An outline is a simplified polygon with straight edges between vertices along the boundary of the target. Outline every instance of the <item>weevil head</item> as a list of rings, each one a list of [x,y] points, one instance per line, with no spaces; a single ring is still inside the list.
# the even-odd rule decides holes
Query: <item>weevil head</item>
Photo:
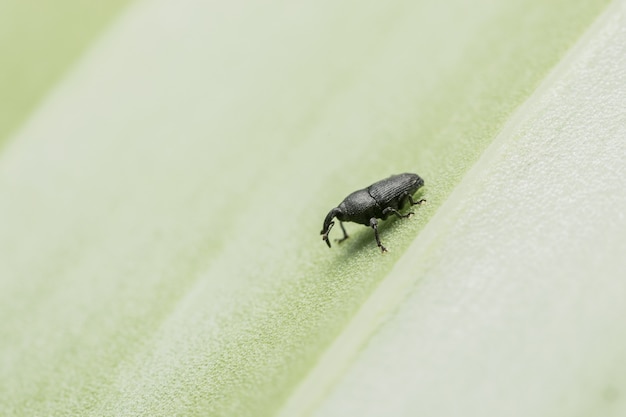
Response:
[[[408,176],[412,184],[412,189],[413,187],[414,193],[416,191],[424,185],[424,181],[419,175],[411,173],[407,174],[403,174]]]
[[[342,211],[337,207],[331,210],[327,215],[324,221],[323,228],[320,233],[322,236],[323,242],[324,240],[330,249],[331,245],[328,235],[334,224],[333,218],[335,218]]]
[[[412,173],[405,173],[397,175],[403,184],[405,184],[405,188],[411,195],[414,193],[424,185],[424,181],[419,175]]]

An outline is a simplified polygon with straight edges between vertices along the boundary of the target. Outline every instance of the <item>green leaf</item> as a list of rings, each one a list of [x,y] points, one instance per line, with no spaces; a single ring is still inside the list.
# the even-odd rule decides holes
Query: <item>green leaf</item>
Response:
[[[523,148],[525,134],[536,127],[540,139],[554,126],[542,126],[542,108],[535,97],[517,113],[526,117],[501,129],[602,10],[606,2],[585,1],[435,2],[333,2],[233,4],[161,1],[137,3],[116,21],[24,124],[0,154],[0,252],[0,406],[5,415],[179,415],[268,416],[283,412],[334,414],[369,403],[359,393],[378,392],[383,412],[415,414],[428,401],[440,399],[448,381],[459,410],[484,397],[470,395],[484,374],[489,386],[502,387],[508,374],[483,373],[475,360],[492,341],[499,364],[517,360],[509,336],[491,339],[488,318],[505,309],[501,303],[525,301],[496,320],[493,330],[513,326],[512,334],[527,335],[531,326],[544,336],[564,320],[546,321],[539,313],[566,282],[562,279],[542,290],[543,269],[532,275],[536,285],[519,297],[511,295],[523,281],[510,270],[512,285],[490,280],[468,267],[473,259],[498,260],[502,268],[520,265],[507,245],[507,228],[520,227],[532,235],[528,245],[544,242],[537,233],[568,221],[557,206],[536,229],[525,223],[539,215],[513,216],[521,208],[508,197],[539,212],[543,207],[531,192],[515,193],[508,188],[529,177],[542,197],[551,193],[536,176],[548,175],[553,186],[581,184],[558,181],[566,170],[532,172],[523,161],[549,166],[554,152],[571,149],[566,140],[549,147],[536,138]],[[370,229],[348,224],[349,240],[328,250],[318,235],[324,215],[349,192],[396,172],[417,172],[427,181],[423,196],[429,200],[410,221],[387,221],[380,230],[390,254],[380,256]],[[395,319],[411,309],[420,309],[418,325],[446,329],[430,345],[454,353],[460,379],[433,360],[428,369],[442,383],[417,394],[403,385],[403,372],[421,373],[412,358],[430,358],[419,344],[403,345],[388,380],[380,368],[405,332]],[[560,400],[529,390],[525,396],[544,400],[541,412],[566,413]],[[581,97],[563,93],[564,103],[549,120],[568,116]],[[584,146],[580,160],[589,175],[599,166]],[[605,287],[594,300],[611,304],[618,295]],[[591,327],[618,310],[584,316]],[[478,329],[467,351],[457,339]],[[506,394],[538,375],[528,372]],[[555,238],[575,255],[580,247]],[[614,5],[607,14],[623,18],[623,10]],[[602,86],[617,94],[622,82]],[[412,329],[405,334],[410,340],[425,333]],[[572,307],[572,297],[567,298],[554,308]],[[583,378],[560,388],[577,390]],[[615,357],[625,341],[616,336]],[[577,77],[564,78],[575,90]],[[598,70],[614,68],[599,60]],[[594,375],[607,376],[600,366]],[[605,218],[598,213],[589,224]],[[481,235],[495,240],[479,243]],[[598,111],[594,120],[606,122]]]

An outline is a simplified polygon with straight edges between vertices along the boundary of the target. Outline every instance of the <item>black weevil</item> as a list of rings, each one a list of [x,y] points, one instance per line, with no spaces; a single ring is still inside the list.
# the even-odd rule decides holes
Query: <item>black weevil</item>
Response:
[[[366,188],[354,192],[349,195],[336,207],[331,210],[325,218],[321,234],[324,241],[331,247],[328,235],[334,224],[333,218],[337,218],[344,234],[343,238],[336,241],[341,242],[349,237],[343,225],[343,221],[353,222],[372,227],[378,247],[384,252],[388,250],[381,244],[378,232],[378,218],[386,220],[392,213],[401,218],[410,217],[413,213],[402,214],[398,211],[408,202],[412,205],[417,205],[427,201],[423,199],[417,201],[413,201],[413,194],[424,185],[424,181],[417,174],[409,173],[395,175],[375,183]]]

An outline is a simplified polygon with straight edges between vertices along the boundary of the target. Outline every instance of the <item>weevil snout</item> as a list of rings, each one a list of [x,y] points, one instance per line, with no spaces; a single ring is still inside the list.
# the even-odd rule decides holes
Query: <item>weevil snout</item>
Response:
[[[322,239],[325,241],[329,248],[331,248],[331,244],[328,235],[330,231],[334,225],[334,221],[330,221],[329,223],[324,225],[324,229],[319,233],[322,235]]]
[[[323,227],[320,233],[323,239],[330,249],[331,245],[328,235],[330,231],[334,225],[333,219],[341,212],[339,208],[336,207],[329,212],[324,220]]]

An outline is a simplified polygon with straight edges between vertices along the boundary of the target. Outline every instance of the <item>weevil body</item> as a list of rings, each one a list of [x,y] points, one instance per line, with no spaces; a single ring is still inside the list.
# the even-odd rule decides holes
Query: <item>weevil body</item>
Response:
[[[411,206],[421,204],[427,200],[414,201],[412,195],[424,185],[424,181],[417,174],[409,173],[404,173],[395,175],[375,183],[366,188],[354,192],[349,195],[336,207],[331,210],[325,218],[321,234],[324,241],[331,247],[328,235],[334,224],[333,218],[338,219],[345,237],[337,241],[341,242],[349,237],[342,222],[353,222],[372,227],[378,247],[384,252],[388,251],[381,243],[378,231],[378,219],[386,220],[392,214],[402,218],[410,217],[414,212],[402,214],[398,211],[408,202]]]

